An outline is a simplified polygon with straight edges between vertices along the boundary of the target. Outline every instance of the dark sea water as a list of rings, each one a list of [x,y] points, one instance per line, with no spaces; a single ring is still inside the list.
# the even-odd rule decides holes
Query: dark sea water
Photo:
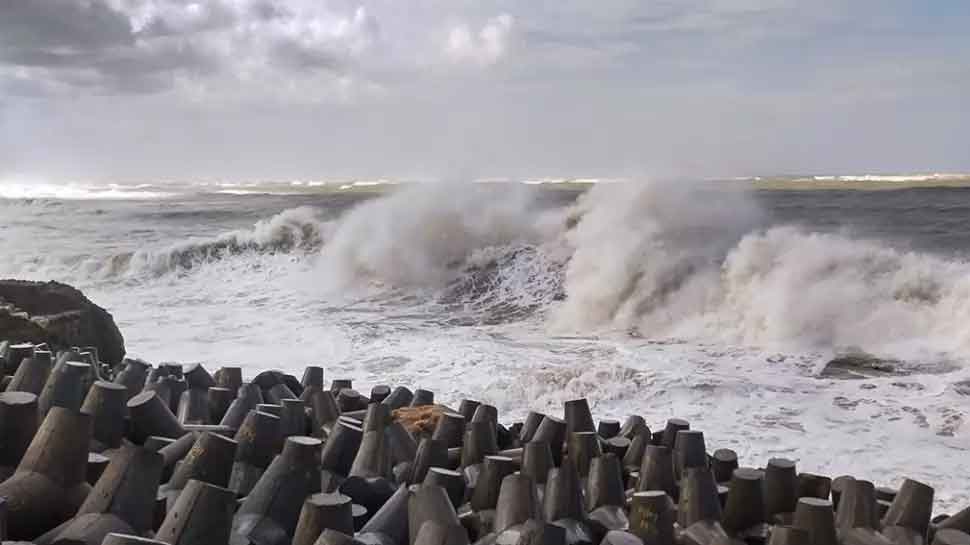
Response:
[[[968,409],[970,386],[970,190],[924,189],[881,191],[737,191],[677,184],[602,184],[587,193],[508,185],[434,184],[377,193],[227,194],[193,188],[137,187],[0,200],[0,276],[70,282],[115,315],[131,354],[149,360],[241,365],[248,374],[272,367],[296,373],[307,364],[324,365],[330,378],[351,377],[362,391],[382,382],[430,388],[446,403],[469,397],[496,404],[504,417],[521,417],[529,408],[558,413],[564,400],[588,396],[598,418],[642,413],[653,427],[676,415],[705,431],[710,448],[733,448],[752,466],[777,455],[797,459],[800,470],[854,475],[892,486],[905,474],[936,485],[942,506],[970,502],[962,476],[970,473]],[[894,373],[855,380],[832,378],[823,370],[832,356],[863,351],[893,362]]]

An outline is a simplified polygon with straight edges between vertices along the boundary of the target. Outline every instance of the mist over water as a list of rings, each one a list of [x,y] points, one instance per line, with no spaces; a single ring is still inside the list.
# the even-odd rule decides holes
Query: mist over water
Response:
[[[564,400],[588,395],[598,418],[642,413],[654,427],[673,415],[688,418],[710,436],[709,443],[762,459],[774,455],[795,457],[805,470],[855,474],[877,480],[902,471],[935,484],[945,505],[967,501],[945,479],[970,470],[962,451],[968,431],[965,410],[970,381],[970,269],[964,249],[970,245],[965,192],[950,190],[870,192],[751,192],[693,184],[600,184],[583,194],[511,184],[420,184],[382,195],[230,196],[192,193],[130,200],[0,200],[1,276],[59,280],[75,284],[116,316],[131,353],[148,359],[242,365],[249,373],[271,367],[295,371],[310,363],[324,365],[330,377],[353,376],[359,389],[397,381],[433,389],[444,402],[471,397],[496,404],[506,414],[519,417],[530,408],[558,413]],[[838,381],[820,375],[832,355],[858,349],[895,361],[892,375]]]

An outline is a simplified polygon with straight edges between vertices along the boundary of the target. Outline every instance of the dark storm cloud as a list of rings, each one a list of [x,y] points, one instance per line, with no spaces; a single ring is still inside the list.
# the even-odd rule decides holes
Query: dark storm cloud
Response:
[[[377,23],[363,11],[346,20],[338,19],[327,29],[326,21],[295,12],[280,3],[260,0],[246,2],[165,0],[119,0],[113,4],[103,0],[10,0],[0,4],[0,68],[20,68],[16,78],[0,75],[7,83],[3,86],[23,97],[35,89],[37,96],[76,91],[138,94],[166,90],[181,78],[230,81],[237,76],[251,79],[253,67],[278,67],[285,70],[342,72],[349,49],[373,38]]]
[[[111,47],[133,44],[132,29],[129,18],[124,14],[97,0],[81,2],[68,0],[5,0],[0,7],[0,55],[6,62],[31,64],[59,56],[69,57],[76,54],[83,59],[84,55]]]

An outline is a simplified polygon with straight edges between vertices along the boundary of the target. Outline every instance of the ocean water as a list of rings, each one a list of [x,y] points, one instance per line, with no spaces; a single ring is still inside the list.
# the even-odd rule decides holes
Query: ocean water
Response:
[[[853,475],[895,487],[905,475],[935,485],[939,507],[952,510],[970,504],[970,425],[966,424],[970,394],[970,190],[924,189],[889,191],[751,191],[692,184],[603,183],[585,192],[512,184],[417,184],[378,194],[295,187],[280,194],[182,186],[42,187],[5,189],[0,200],[0,277],[63,281],[75,285],[113,314],[125,337],[129,354],[149,361],[238,365],[250,376],[270,367],[298,374],[306,364],[323,365],[329,378],[351,377],[364,393],[375,384],[402,384],[434,390],[439,401],[453,404],[465,396],[497,405],[504,420],[520,419],[530,408],[560,415],[563,401],[588,396],[595,418],[620,418],[638,412],[655,428],[676,415],[706,433],[708,448],[735,448],[745,465],[761,465],[774,455],[796,459],[800,471]],[[822,373],[833,356],[862,351],[892,361],[893,372],[854,380],[834,378]]]

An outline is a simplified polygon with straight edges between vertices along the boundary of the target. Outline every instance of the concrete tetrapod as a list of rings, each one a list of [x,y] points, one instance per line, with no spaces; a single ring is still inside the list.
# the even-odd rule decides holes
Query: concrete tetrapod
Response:
[[[672,545],[674,540],[674,524],[676,516],[674,505],[670,498],[665,492],[658,490],[635,492],[632,498],[629,519],[629,530],[640,538],[647,545]]]
[[[495,437],[495,429],[490,422],[484,421],[478,421],[469,423],[465,436],[461,451],[461,467],[466,468],[483,462],[486,456],[493,454],[497,452],[497,445]]]
[[[432,439],[443,441],[447,448],[461,447],[465,429],[465,418],[460,414],[448,412],[443,412],[438,420],[434,431],[432,435]]]
[[[228,388],[216,387],[212,387],[207,390],[207,401],[209,422],[221,422],[235,398],[236,391]]]
[[[521,468],[522,473],[531,477],[535,483],[542,485],[546,483],[549,471],[553,466],[553,459],[551,451],[547,442],[539,440],[534,440],[525,444],[523,448]]]
[[[810,545],[838,545],[833,506],[829,500],[810,497],[803,497],[798,500],[792,526],[805,531],[809,534]]]
[[[672,452],[669,448],[657,445],[648,445],[645,450],[639,472],[639,480],[637,486],[637,491],[662,490],[674,500],[679,499],[679,488],[674,480]]]
[[[574,433],[585,432],[595,432],[596,430],[587,399],[583,398],[581,399],[571,400],[564,402],[564,419],[566,423],[566,436],[569,437]]]
[[[74,517],[54,530],[34,540],[39,545],[99,545],[109,533],[142,534],[152,528],[156,490],[162,473],[163,459],[159,453],[128,443],[117,452]]]
[[[370,394],[370,399],[372,403],[381,403],[390,395],[391,391],[390,387],[387,385],[377,385],[372,388]]]
[[[254,409],[263,402],[262,394],[258,386],[252,383],[248,383],[241,386],[237,389],[237,395],[230,405],[219,424],[235,429],[239,429],[249,412]]]
[[[207,390],[209,388],[216,386],[215,380],[204,367],[201,363],[190,364],[184,371],[183,376],[189,389]]]
[[[194,388],[190,388],[181,394],[176,413],[178,421],[183,424],[209,424],[209,415],[208,394],[207,389]]]
[[[723,514],[722,523],[725,530],[731,534],[738,534],[754,526],[766,522],[766,516],[763,491],[764,480],[762,472],[751,468],[739,468],[733,471],[733,476],[730,482],[730,489]]]
[[[93,416],[93,430],[91,446],[93,451],[98,452],[118,448],[121,444],[126,428],[125,416],[126,412],[126,396],[127,390],[121,385],[104,381],[96,381],[89,391],[81,408],[82,411]]]
[[[125,397],[126,401],[133,397],[143,390],[148,376],[149,364],[139,359],[127,359],[124,360],[125,366],[114,378],[115,383],[125,387],[126,391]]]
[[[721,505],[718,496],[717,486],[714,480],[713,473],[707,468],[687,468],[681,487],[681,497],[678,506],[678,522],[682,528],[687,528],[699,521],[720,521],[722,516]]]
[[[282,438],[279,427],[279,418],[273,415],[254,410],[250,412],[234,437],[237,444],[228,487],[241,497],[247,496],[282,446]]]
[[[623,466],[629,470],[635,471],[641,468],[647,449],[651,444],[651,437],[649,429],[645,429],[633,437],[627,449],[623,459]],[[671,470],[671,480],[673,479],[672,468]],[[673,463],[671,457],[671,464]]]
[[[515,471],[514,460],[508,457],[498,456],[486,456],[483,463],[481,473],[470,498],[470,505],[473,511],[481,511],[495,509],[498,499],[503,479]]]
[[[563,449],[566,438],[566,424],[563,420],[547,415],[543,419],[539,425],[532,439],[535,441],[544,441],[549,445],[553,458],[554,463],[557,467],[562,463],[563,455]]]
[[[674,479],[679,482],[683,478],[687,468],[705,468],[709,467],[709,462],[703,432],[696,430],[680,430],[675,437],[674,458]]]
[[[603,506],[625,506],[625,491],[623,485],[622,470],[619,459],[614,454],[605,454],[593,459],[591,464],[588,479],[586,499],[586,507],[589,512]]]
[[[145,391],[131,398],[127,403],[131,423],[130,436],[133,441],[140,444],[150,436],[157,436],[175,438],[183,437],[185,430],[171,411],[154,391]]]
[[[826,476],[809,473],[798,473],[798,497],[813,497],[827,500],[830,496],[832,480]]]
[[[160,490],[166,497],[169,511],[173,509],[174,504],[182,490],[191,480],[196,480],[222,487],[228,486],[238,443],[235,441],[217,434],[205,432],[200,434],[185,458],[181,461],[168,482]]]
[[[934,489],[926,484],[910,479],[906,479],[894,499],[881,524],[887,526],[900,526],[910,528],[916,531],[922,536],[926,535],[931,520],[934,493]]]
[[[331,529],[347,535],[354,535],[354,524],[352,512],[352,502],[350,497],[339,493],[317,493],[309,497],[304,501],[291,545],[313,545],[317,540],[324,530]]]
[[[683,419],[677,418],[670,418],[667,422],[662,434],[661,445],[666,447],[672,451],[675,449],[676,437],[678,432],[684,430],[689,430],[690,426],[689,422]]]
[[[604,527],[610,530],[626,529],[629,524],[628,516],[624,508],[626,502],[621,465],[619,460],[614,454],[606,454],[595,458],[592,462],[586,488],[586,501],[590,519],[596,521]]]
[[[433,405],[435,400],[433,391],[422,389],[417,389],[413,392],[413,396],[409,405],[409,406],[414,407]]]
[[[938,529],[955,529],[970,533],[970,507],[967,507],[962,510],[940,522],[937,526]]]
[[[212,375],[217,387],[221,387],[236,391],[243,386],[242,377],[242,371],[240,367],[222,367]]]
[[[27,392],[5,392],[0,395],[0,449],[0,481],[5,480],[11,476],[21,461],[37,431],[38,425],[37,396]]]
[[[619,420],[611,419],[601,419],[597,425],[597,434],[604,440],[610,439],[619,435],[621,425]]]
[[[844,481],[836,514],[836,526],[843,532],[853,528],[865,528],[876,529],[878,522],[876,507],[875,488],[872,482],[861,480],[851,479]]]
[[[567,450],[569,456],[575,464],[580,477],[584,478],[589,475],[590,465],[593,459],[601,455],[601,450],[598,437],[594,431],[585,431],[583,432],[575,432],[568,436],[569,438]]]
[[[345,418],[339,418],[331,431],[321,454],[321,468],[342,475],[348,475],[352,467],[363,438],[363,429]]]
[[[392,496],[363,526],[357,535],[359,539],[370,544],[393,545],[401,545],[409,542],[409,502],[411,493],[407,486],[401,485]]]
[[[40,418],[43,419],[53,406],[57,406],[67,408],[76,411],[80,410],[81,405],[87,393],[87,381],[90,375],[91,366],[86,363],[69,361],[54,367],[38,399],[38,409]]]
[[[446,526],[461,526],[458,517],[448,497],[447,493],[443,488],[436,486],[421,486],[409,496],[407,509],[408,541],[410,545],[414,544],[419,530],[423,524],[429,521],[433,521]]]
[[[518,440],[520,445],[524,445],[532,441],[535,434],[541,422],[545,416],[544,414],[534,411],[530,411],[527,415],[520,432]]]
[[[446,525],[434,520],[428,520],[422,524],[415,537],[414,545],[468,545],[469,543],[467,531],[460,525]]]
[[[932,545],[970,545],[970,534],[956,529],[944,529],[937,532],[936,533],[932,542]]]
[[[374,512],[380,508],[395,491],[395,485],[387,478],[390,474],[389,451],[384,447],[385,441],[385,435],[383,430],[375,430],[365,433],[347,478],[340,486],[340,491],[352,498],[354,502],[367,508],[369,512]]]
[[[811,538],[809,532],[800,528],[789,526],[775,526],[767,545],[811,545]]]
[[[562,519],[570,519],[578,521],[584,519],[583,498],[582,485],[574,464],[566,457],[560,467],[550,470],[543,502],[543,515],[545,520],[552,522]]]
[[[48,379],[53,367],[52,354],[48,351],[35,351],[32,356],[22,359],[6,390],[10,392],[16,391],[31,393],[35,395],[40,395]]]
[[[322,427],[334,423],[340,416],[340,411],[333,393],[328,390],[315,390],[310,394],[308,403],[310,407],[311,426],[314,431],[314,436],[322,435]]]
[[[254,542],[269,545],[289,545],[297,524],[304,499],[319,488],[320,478],[318,459],[321,444],[320,440],[309,437],[289,437],[286,441],[282,452],[269,466],[242,504],[234,517],[230,545],[247,545]]]
[[[440,467],[433,467],[428,471],[424,481],[420,484],[431,486],[439,486],[445,489],[453,506],[457,509],[464,501],[466,490],[466,483],[464,477],[461,472]]]
[[[392,411],[404,407],[409,406],[414,396],[414,394],[407,387],[401,386],[397,386],[381,403],[388,405]]]
[[[306,405],[299,399],[286,398],[281,401],[282,410],[280,417],[281,434],[285,437],[306,435],[308,431],[308,421],[306,411]]]
[[[765,481],[764,479],[766,513],[769,520],[776,514],[794,512],[798,498],[798,480],[794,461],[782,458],[771,458],[765,469]]]
[[[236,500],[235,495],[231,490],[193,479],[187,483],[172,506],[158,530],[155,537],[173,545],[203,545],[216,544],[220,545],[228,543]]]
[[[715,480],[719,483],[725,483],[731,481],[734,472],[739,466],[737,453],[733,450],[729,449],[717,449],[711,457],[710,464],[715,476]]]
[[[541,516],[535,483],[529,476],[517,473],[506,476],[502,481],[500,492],[498,499],[493,527],[494,532],[498,533],[510,528],[524,523],[530,519],[536,519]]]
[[[427,473],[431,467],[446,467],[448,464],[448,450],[446,445],[443,441],[430,438],[424,436],[418,446],[417,451],[406,480],[405,484],[415,484],[423,482]]]
[[[645,431],[650,436],[650,431],[643,417],[639,415],[630,415],[624,422],[619,430],[618,435],[631,440],[637,435]]]
[[[86,479],[88,445],[92,430],[92,416],[61,407],[53,407],[37,431],[13,476],[0,484],[0,497],[7,498],[8,526],[8,538],[15,540],[30,540],[47,532],[67,520],[76,513],[91,489]]]

